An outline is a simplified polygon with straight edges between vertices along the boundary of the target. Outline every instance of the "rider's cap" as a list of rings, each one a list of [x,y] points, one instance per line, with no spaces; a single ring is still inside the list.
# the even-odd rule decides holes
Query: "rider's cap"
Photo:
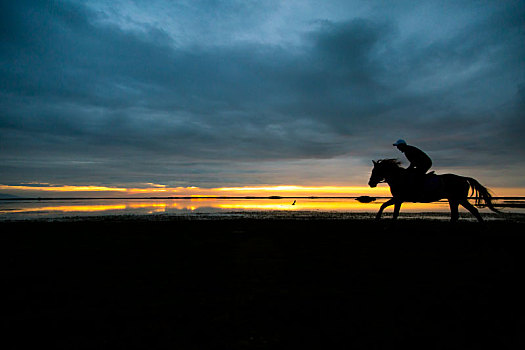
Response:
[[[397,140],[393,145],[393,146],[397,146],[401,144],[405,144],[405,145],[407,144],[405,140],[401,139]]]

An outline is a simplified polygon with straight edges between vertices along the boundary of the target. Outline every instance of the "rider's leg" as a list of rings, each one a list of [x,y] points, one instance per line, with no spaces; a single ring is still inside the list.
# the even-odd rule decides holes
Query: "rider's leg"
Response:
[[[413,171],[413,178],[414,194],[415,192],[417,198],[419,199],[423,199],[424,195],[424,190],[425,174],[427,169],[428,171],[428,168],[419,168],[415,167]]]

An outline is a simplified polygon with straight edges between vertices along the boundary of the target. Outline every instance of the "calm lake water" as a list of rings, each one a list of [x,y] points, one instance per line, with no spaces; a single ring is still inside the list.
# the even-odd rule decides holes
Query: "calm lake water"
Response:
[[[327,199],[315,198],[251,199],[240,198],[234,199],[200,198],[190,199],[78,199],[56,200],[0,200],[0,220],[15,220],[55,218],[77,216],[137,215],[200,215],[204,214],[223,215],[250,215],[257,212],[263,212],[267,216],[271,216],[272,212],[288,212],[292,214],[296,212],[326,212],[375,214],[381,205],[386,199],[379,199],[370,203],[360,203],[354,198],[331,198]],[[448,202],[441,201],[433,203],[404,203],[401,210],[401,214],[414,213],[434,213],[431,217],[441,217],[448,220],[449,210]],[[510,213],[525,214],[525,198],[521,199],[499,199],[495,203],[505,205],[504,211]],[[393,211],[393,205],[384,211],[387,216]],[[481,208],[480,213],[491,213],[487,208]],[[467,211],[460,207],[461,213]]]

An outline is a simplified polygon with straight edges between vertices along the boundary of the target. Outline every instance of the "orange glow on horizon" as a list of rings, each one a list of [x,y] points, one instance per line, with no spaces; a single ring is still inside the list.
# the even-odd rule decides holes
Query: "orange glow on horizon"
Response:
[[[232,199],[223,199],[218,198],[201,200],[187,199],[163,199],[147,200],[141,199],[137,202],[125,199],[119,199],[109,200],[112,204],[102,204],[98,203],[78,205],[65,203],[60,205],[48,206],[39,203],[29,204],[34,206],[15,209],[11,208],[4,210],[0,209],[0,215],[13,215],[14,213],[44,215],[59,215],[64,212],[70,215],[74,213],[102,213],[109,214],[122,213],[145,214],[164,213],[171,214],[190,211],[200,210],[205,213],[221,211],[226,212],[230,211],[235,212],[257,211],[266,212],[276,211],[289,212],[325,212],[376,213],[380,206],[387,199],[382,199],[369,203],[361,203],[353,199],[339,199],[335,198],[319,199],[304,198],[295,200],[289,199],[244,199],[240,198]],[[427,212],[436,212],[449,213],[448,201],[442,201],[431,203],[404,203],[402,207],[402,213]],[[391,206],[385,210],[385,214],[391,213],[394,207]],[[460,212],[466,212],[464,208],[460,208]],[[483,211],[488,211],[488,209],[479,209]]]
[[[357,186],[306,186],[284,185],[279,185],[277,186],[271,186],[249,187],[229,187],[217,188],[218,191],[236,191],[245,192],[249,191],[264,192],[299,192],[303,193],[307,192],[316,193],[321,192],[332,193],[344,193],[367,192],[371,190],[369,187]]]
[[[62,196],[67,195],[71,197],[80,196],[95,196],[106,197],[117,196],[121,197],[138,195],[147,196],[180,196],[197,198],[220,197],[228,196],[235,197],[267,197],[271,196],[294,197],[355,197],[365,195],[376,197],[391,197],[388,185],[381,185],[375,188],[370,188],[366,186],[307,186],[291,185],[222,187],[216,188],[201,188],[193,186],[185,187],[169,187],[148,182],[148,187],[140,188],[112,187],[106,186],[84,185],[80,186],[70,185],[31,184],[9,185],[0,185],[0,190],[14,195],[39,196]],[[493,188],[492,193],[497,197],[525,196],[525,188]]]
[[[201,188],[193,186],[185,187],[166,187],[162,185],[148,184],[153,187],[139,188],[131,188],[85,185],[87,186],[61,185],[43,185],[34,184],[26,185],[22,184],[13,186],[9,185],[0,185],[0,190],[5,191],[32,192],[52,193],[69,194],[92,192],[94,194],[106,192],[113,193],[119,193],[127,195],[132,195],[141,194],[147,196],[155,196],[160,194],[180,196],[189,196],[197,198],[201,198],[223,196],[270,196],[274,195],[285,196],[342,196],[347,197],[364,195],[385,196],[389,196],[389,191],[387,187],[379,187],[375,189],[361,186],[304,186],[288,185],[266,186],[221,187],[217,188]]]

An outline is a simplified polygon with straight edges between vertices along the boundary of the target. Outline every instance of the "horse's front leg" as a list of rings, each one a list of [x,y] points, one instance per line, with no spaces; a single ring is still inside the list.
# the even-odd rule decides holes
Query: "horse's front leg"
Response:
[[[382,213],[386,207],[387,207],[397,202],[396,201],[393,197],[386,202],[382,204],[376,216],[376,220],[379,220],[381,217]]]
[[[399,214],[402,202],[398,201],[396,201],[394,205],[393,220],[396,220]]]
[[[392,220],[396,220],[399,215],[399,210],[401,210],[401,204],[403,204],[404,203],[400,201],[396,201],[394,205],[394,215],[392,216]]]

